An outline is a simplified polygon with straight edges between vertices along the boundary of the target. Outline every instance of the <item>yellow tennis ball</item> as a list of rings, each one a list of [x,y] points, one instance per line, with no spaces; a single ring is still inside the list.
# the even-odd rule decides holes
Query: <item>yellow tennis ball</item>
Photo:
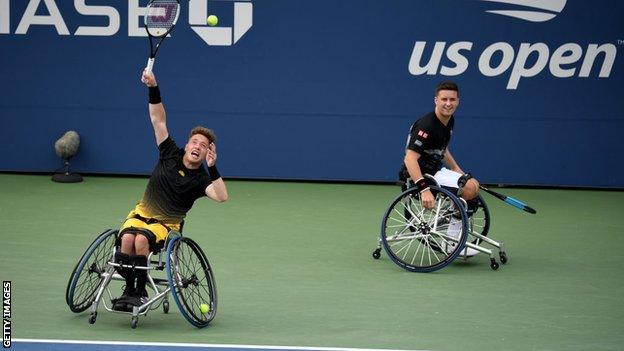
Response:
[[[200,311],[204,314],[208,313],[210,309],[208,305],[203,303],[201,304],[200,305]]]
[[[209,26],[213,26],[217,25],[218,21],[218,17],[215,15],[211,15],[207,17],[207,23]]]

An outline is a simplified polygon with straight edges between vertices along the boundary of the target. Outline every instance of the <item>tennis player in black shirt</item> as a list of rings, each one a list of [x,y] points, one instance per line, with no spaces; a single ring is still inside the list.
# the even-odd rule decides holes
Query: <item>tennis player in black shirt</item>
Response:
[[[228,200],[227,188],[216,167],[217,156],[214,133],[210,129],[199,126],[193,129],[184,148],[179,148],[169,134],[166,125],[166,115],[155,76],[152,72],[144,71],[140,80],[149,88],[149,112],[159,152],[159,160],[153,171],[141,200],[128,215],[120,230],[120,249],[115,256],[116,262],[136,266],[146,266],[148,253],[154,250],[156,243],[164,241],[170,230],[180,231],[181,224],[196,199],[206,196],[219,203]],[[145,270],[121,269],[120,273],[124,276],[126,283],[122,296],[112,302],[115,310],[131,311],[133,306],[140,305],[147,294],[145,287],[147,275]],[[208,172],[203,165],[204,161],[208,167]]]
[[[434,198],[422,174],[431,174],[442,187],[458,188],[458,181],[464,172],[455,160],[448,148],[454,124],[454,114],[459,103],[459,90],[457,84],[450,82],[442,82],[436,87],[434,100],[435,110],[423,116],[412,125],[407,142],[403,168],[400,176],[405,180],[408,176],[421,191],[421,197],[423,204],[426,208],[432,208],[434,204]],[[461,197],[468,201],[477,197],[480,185],[476,179],[470,178],[462,188]]]

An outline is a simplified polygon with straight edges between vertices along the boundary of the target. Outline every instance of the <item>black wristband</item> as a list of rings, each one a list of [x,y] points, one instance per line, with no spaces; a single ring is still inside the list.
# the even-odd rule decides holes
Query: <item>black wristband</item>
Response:
[[[221,176],[219,173],[215,163],[215,165],[208,167],[208,170],[210,178],[213,181],[218,179],[222,177]]]
[[[157,86],[151,86],[153,87],[149,87],[149,103],[152,104],[158,104],[162,102],[160,94],[159,87]]]
[[[425,178],[421,178],[415,181],[415,185],[417,189],[420,193],[422,193],[427,190],[429,190],[429,186]]]

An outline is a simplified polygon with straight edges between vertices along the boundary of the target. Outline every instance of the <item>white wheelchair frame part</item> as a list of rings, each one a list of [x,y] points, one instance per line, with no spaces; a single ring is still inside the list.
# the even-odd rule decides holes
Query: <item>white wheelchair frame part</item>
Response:
[[[76,266],[70,277],[67,288],[66,300],[72,311],[78,313],[90,309],[89,324],[95,324],[97,317],[100,302],[108,312],[123,314],[131,314],[131,328],[136,328],[138,324],[138,318],[145,315],[151,310],[155,310],[162,305],[164,313],[168,313],[170,306],[168,296],[172,291],[174,299],[182,314],[188,322],[199,328],[206,327],[216,315],[217,301],[216,286],[212,270],[204,253],[195,242],[175,231],[169,232],[164,246],[158,253],[158,260],[152,261],[153,253],[148,254],[147,266],[135,266],[113,262],[118,247],[113,243],[112,248],[103,248],[111,253],[99,258],[102,261],[91,263],[86,274],[94,273],[98,275],[86,278],[92,282],[96,282],[96,277],[100,281],[87,288],[92,290],[85,290],[82,286],[88,282],[81,283],[81,287],[77,287],[85,267],[99,246],[118,236],[118,231],[109,229],[100,234],[89,246]],[[112,301],[115,295],[111,292],[110,285],[112,280],[125,282],[124,278],[117,272],[118,268],[147,270],[147,287],[154,291],[154,295],[140,306],[133,306],[132,312],[119,311],[112,309]],[[192,279],[185,279],[180,272],[180,267],[177,261],[178,250],[183,251],[180,246],[183,242],[199,262],[198,267],[206,277],[199,279],[194,272]],[[196,303],[198,292],[192,292],[186,297],[178,295],[184,295],[183,291],[192,285],[202,286],[208,298],[203,301],[204,296],[199,296],[199,301],[209,306],[209,311],[198,314],[189,310],[189,305],[185,299],[191,297],[195,299],[192,303]],[[167,271],[167,278],[155,278],[149,273],[156,270]],[[90,292],[79,305],[74,304],[77,290],[79,295],[85,292]],[[97,267],[96,263],[102,264],[105,257],[106,263],[104,269]],[[105,296],[111,301],[110,307]]]
[[[474,213],[469,219],[469,236],[473,237],[477,240],[470,242],[467,240],[465,244],[465,249],[460,253],[459,257],[467,259],[476,255],[477,253],[468,255],[468,249],[472,249],[478,252],[487,254],[490,258],[491,263],[491,267],[494,271],[499,267],[495,259],[494,251],[478,244],[481,242],[485,242],[498,249],[499,256],[501,263],[506,264],[507,262],[507,257],[504,243],[492,239],[476,231],[474,223]],[[482,198],[477,199],[485,209],[487,208]],[[461,197],[458,199],[467,207],[467,202]],[[489,221],[489,214],[486,220]]]
[[[432,272],[443,268],[457,257],[466,260],[480,253],[489,255],[491,269],[497,270],[499,265],[495,257],[495,251],[480,245],[486,243],[497,249],[500,261],[503,265],[508,261],[504,243],[495,240],[487,236],[490,225],[490,216],[487,206],[482,198],[478,196],[479,206],[469,217],[467,213],[468,207],[466,201],[460,197],[439,186],[435,178],[427,174],[424,176],[429,180],[433,191],[448,196],[453,203],[460,203],[466,216],[461,215],[462,227],[467,229],[467,235],[461,234],[458,239],[449,236],[436,230],[439,218],[435,218],[428,225],[424,225],[425,220],[421,217],[421,223],[417,223],[417,216],[409,210],[412,216],[409,220],[399,213],[404,222],[400,231],[395,231],[391,236],[386,236],[386,225],[393,212],[398,212],[394,207],[405,197],[413,195],[415,190],[410,178],[406,182],[404,191],[394,198],[382,219],[382,225],[377,247],[372,254],[373,258],[380,259],[382,246],[388,255],[395,264],[409,271],[418,272]],[[434,248],[434,258],[439,261],[433,264],[429,258],[430,266],[423,266],[422,258],[419,266],[413,263],[418,251],[414,252],[412,262],[405,262],[405,258],[398,257],[391,247],[395,242],[418,239],[424,247],[420,254],[423,255],[424,250]],[[448,254],[446,246],[450,240],[461,248],[460,252],[453,251]],[[437,236],[438,240],[442,240],[444,245],[442,249],[436,240],[431,240],[434,244],[429,243],[429,231]],[[409,228],[417,229],[421,232],[406,236],[404,233]],[[439,258],[438,253],[449,256]],[[484,223],[475,223],[475,218],[479,221]],[[401,225],[390,225],[394,227],[401,227]],[[439,216],[439,209],[435,213]]]

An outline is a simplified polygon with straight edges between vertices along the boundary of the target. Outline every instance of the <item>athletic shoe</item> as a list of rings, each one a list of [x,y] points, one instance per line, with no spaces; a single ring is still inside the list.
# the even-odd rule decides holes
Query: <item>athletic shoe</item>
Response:
[[[132,306],[129,304],[132,300],[135,293],[134,289],[126,286],[124,286],[124,290],[122,294],[119,298],[111,300],[112,304],[112,309],[116,311],[128,312],[132,312]]]
[[[141,289],[141,290],[134,291],[136,292],[130,297],[128,304],[131,308],[134,306],[140,306],[144,304],[149,300],[148,297],[147,291],[145,289]]]

